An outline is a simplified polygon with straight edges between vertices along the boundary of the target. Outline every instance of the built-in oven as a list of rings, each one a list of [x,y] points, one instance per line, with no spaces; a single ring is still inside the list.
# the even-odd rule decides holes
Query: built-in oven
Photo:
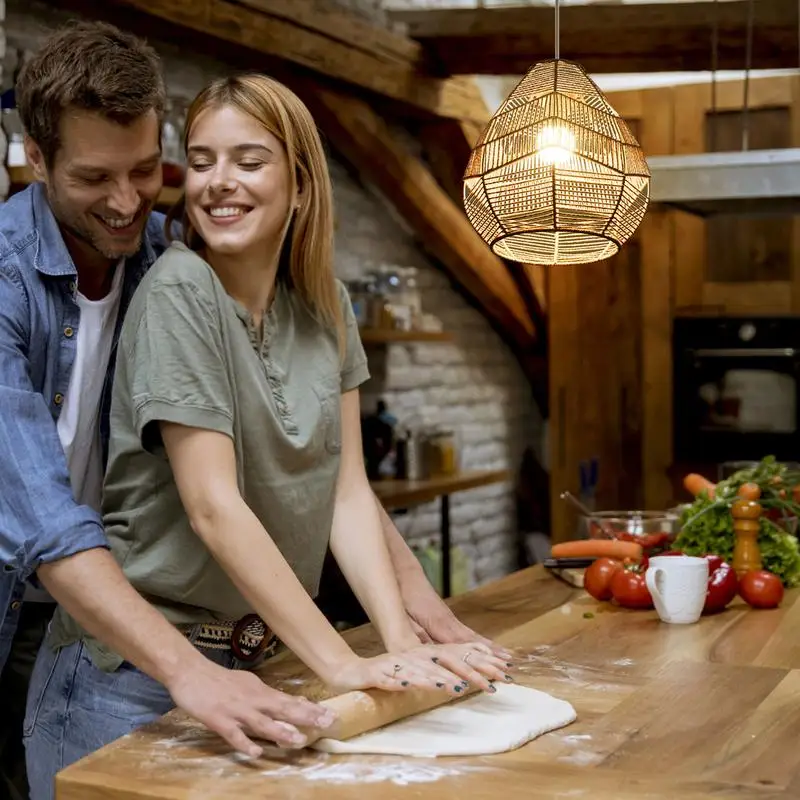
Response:
[[[673,334],[674,398],[673,410],[674,456],[676,462],[720,463],[729,460],[757,460],[770,454],[781,460],[800,461],[800,317],[686,317],[675,319]]]

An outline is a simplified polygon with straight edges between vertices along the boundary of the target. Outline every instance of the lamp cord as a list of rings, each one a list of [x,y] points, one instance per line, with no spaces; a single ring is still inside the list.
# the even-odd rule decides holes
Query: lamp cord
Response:
[[[743,113],[742,136],[742,150],[747,152],[749,144],[749,93],[750,73],[752,62],[753,34],[754,22],[754,0],[749,0],[748,7],[746,41],[746,64],[744,84]]]
[[[719,45],[719,9],[718,0],[714,0],[714,12],[712,32],[711,87],[711,128],[710,132],[711,136],[710,148],[712,152],[716,152],[717,148],[717,121],[716,117],[717,107],[717,74],[719,59],[718,55]]]
[[[555,59],[560,60],[560,0],[555,0],[555,24],[554,31],[555,53]]]

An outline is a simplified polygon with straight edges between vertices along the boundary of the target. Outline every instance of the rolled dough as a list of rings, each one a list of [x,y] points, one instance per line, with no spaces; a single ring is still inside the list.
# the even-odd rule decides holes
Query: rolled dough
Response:
[[[323,752],[358,754],[387,754],[430,757],[437,756],[480,755],[503,752],[515,749],[545,733],[567,725],[576,719],[576,713],[571,704],[540,691],[517,685],[498,685],[495,694],[482,693],[470,696],[462,701],[455,701],[347,740],[321,739],[310,746]]]

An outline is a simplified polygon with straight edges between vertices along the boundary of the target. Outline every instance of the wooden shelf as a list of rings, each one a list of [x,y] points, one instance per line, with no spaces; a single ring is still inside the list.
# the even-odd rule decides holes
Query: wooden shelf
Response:
[[[450,476],[444,476],[421,480],[396,480],[392,479],[373,481],[371,485],[376,495],[387,510],[416,505],[432,501],[440,496],[509,480],[511,476],[510,470],[482,470],[480,471],[462,471]]]
[[[361,328],[360,333],[362,344],[378,344],[412,342],[452,342],[452,335],[446,332],[428,331],[405,331],[386,329],[379,329]]]
[[[18,190],[32,183],[35,179],[32,170],[26,166],[24,167],[14,167],[8,168],[9,177],[12,190]],[[181,188],[164,186],[155,205],[162,210],[173,205],[180,197],[182,192]]]

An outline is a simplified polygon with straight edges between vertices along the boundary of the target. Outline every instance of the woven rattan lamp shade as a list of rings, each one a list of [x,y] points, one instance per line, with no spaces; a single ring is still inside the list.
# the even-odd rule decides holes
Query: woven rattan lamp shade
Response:
[[[464,205],[473,227],[498,256],[519,262],[535,264],[572,264],[592,262],[613,256],[637,229],[646,211],[649,197],[650,173],[642,150],[623,118],[615,111],[582,67],[566,60],[551,60],[537,63],[518,84],[491,119],[475,147],[464,175]]]

